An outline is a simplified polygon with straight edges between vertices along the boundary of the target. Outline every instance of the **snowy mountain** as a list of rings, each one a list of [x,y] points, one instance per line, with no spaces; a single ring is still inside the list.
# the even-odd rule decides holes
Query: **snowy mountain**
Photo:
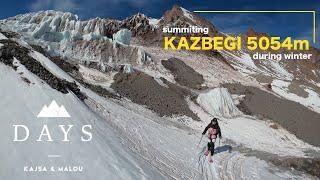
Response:
[[[215,26],[203,18],[179,6],[175,6],[158,19],[151,18],[139,13],[121,21],[97,18],[83,21],[76,15],[70,13],[54,11],[43,11],[19,15],[0,21],[0,108],[2,124],[0,131],[2,146],[0,153],[3,167],[0,171],[0,179],[57,179],[157,179],[316,179],[320,177],[320,143],[318,129],[320,114],[320,85],[318,60],[287,62],[268,60],[255,62],[247,51],[202,53],[186,51],[166,51],[159,45],[163,37],[161,28],[165,26],[184,26],[195,25],[209,28],[210,36],[220,33]],[[207,144],[205,137],[197,148],[203,129],[213,117],[218,117],[223,138],[216,143],[216,152],[213,163],[208,163],[203,153]],[[23,167],[31,164],[54,165],[82,165],[85,172],[36,173],[23,171]],[[53,100],[58,104],[55,109],[64,108],[71,117],[36,119],[43,106],[47,107]],[[14,124],[24,124],[30,129],[30,138],[24,142],[12,142]],[[36,142],[41,130],[46,123],[55,142]],[[73,124],[70,134],[70,142],[62,142],[64,135],[59,128],[62,123]],[[83,126],[91,125],[92,141],[87,142],[80,141],[89,134],[83,134]],[[55,159],[48,155],[58,155]]]
[[[320,51],[317,49],[312,47],[306,52],[312,54],[312,55],[310,60],[298,59],[294,59],[276,60],[271,58],[254,60],[252,59],[252,55],[258,51],[249,51],[245,49],[240,51],[232,52],[225,51],[221,52],[228,62],[238,71],[245,76],[253,79],[270,90],[287,99],[297,102],[309,108],[314,111],[319,112],[320,103],[318,94],[320,89],[320,73],[319,69]],[[264,36],[269,36],[265,33],[256,32],[250,28],[245,36],[255,36],[259,37]],[[287,50],[282,49],[275,53],[279,55],[290,52]],[[269,51],[264,51],[265,54],[275,52]],[[295,53],[299,53],[299,51],[292,51]]]

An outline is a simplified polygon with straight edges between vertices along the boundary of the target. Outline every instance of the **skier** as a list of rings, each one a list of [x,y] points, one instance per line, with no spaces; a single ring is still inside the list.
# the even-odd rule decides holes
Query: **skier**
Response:
[[[217,118],[213,118],[211,121],[204,130],[202,134],[203,135],[205,135],[208,130],[208,137],[210,141],[208,142],[206,152],[205,150],[205,155],[208,156],[209,160],[209,162],[213,162],[212,157],[214,153],[215,141],[218,135],[221,140],[221,131],[218,123]]]

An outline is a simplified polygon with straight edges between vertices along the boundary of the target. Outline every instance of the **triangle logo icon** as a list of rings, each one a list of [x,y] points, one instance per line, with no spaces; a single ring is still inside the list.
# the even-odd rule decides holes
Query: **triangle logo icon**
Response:
[[[67,118],[71,117],[63,105],[59,106],[54,99],[49,106],[45,105],[44,106],[40,112],[37,116],[37,118]]]

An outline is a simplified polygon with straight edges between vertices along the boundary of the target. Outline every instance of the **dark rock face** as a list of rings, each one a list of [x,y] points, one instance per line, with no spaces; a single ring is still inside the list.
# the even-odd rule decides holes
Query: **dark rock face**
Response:
[[[119,99],[121,98],[117,95],[98,85],[94,85],[86,82],[79,78],[76,80],[80,83],[85,87],[91,90],[100,96],[107,98]]]
[[[165,12],[159,23],[161,28],[165,26],[174,26],[185,27],[189,26],[189,24],[193,25],[197,25],[199,27],[208,27],[209,29],[209,36],[215,36],[217,33],[218,32],[216,28],[211,22],[200,16],[191,12],[190,13],[189,15],[192,17],[191,19],[185,15],[184,11],[183,10],[180,6],[176,5],[174,5],[171,9]]]
[[[29,84],[31,83],[31,81],[25,77],[21,77],[22,80]]]
[[[46,56],[47,57],[48,57],[48,53],[47,52],[42,46],[38,45],[30,44],[31,47],[36,51]]]
[[[122,96],[124,96],[138,104],[145,105],[152,110],[161,116],[184,115],[191,117],[195,120],[200,120],[189,108],[187,103],[184,98],[189,92],[171,83],[164,81],[164,83],[168,85],[168,88],[161,85],[155,80],[151,77],[141,72],[135,72],[131,74],[117,73],[114,78],[115,82],[111,86],[114,90]]]
[[[81,93],[79,88],[75,82],[69,82],[56,77],[52,73],[42,66],[40,62],[39,62],[30,56],[29,55],[29,50],[26,48],[21,46],[17,43],[15,41],[9,40],[0,40],[0,42],[4,45],[0,50],[0,62],[12,67],[15,69],[15,66],[13,64],[13,59],[14,57],[31,72],[36,75],[41,79],[46,82],[49,86],[65,94],[69,92],[68,90],[72,91],[78,98],[82,100],[86,99],[86,96],[82,93]]]
[[[300,171],[310,174],[314,176],[320,177],[320,159],[318,158],[313,158],[315,159],[309,158],[289,158],[285,159],[281,159],[283,160],[275,159],[271,161],[276,165],[288,168],[293,168]]]
[[[106,98],[110,98],[119,99],[120,97],[110,92],[104,88],[98,85],[94,85],[86,82],[83,80],[82,76],[79,72],[79,66],[73,64],[59,57],[50,57],[48,58],[64,71],[66,72],[79,82],[80,84],[96,93],[97,94],[101,96]]]
[[[5,31],[0,28],[0,33],[1,33],[8,38],[20,38],[20,35],[18,33],[10,31]]]
[[[176,58],[169,58],[171,59],[161,61],[162,65],[171,72],[174,76],[176,81],[181,85],[196,89],[200,89],[201,88],[201,84],[205,82],[204,81],[203,76],[187,65],[182,61]]]
[[[79,71],[79,67],[77,65],[71,64],[72,63],[66,61],[59,57],[55,56],[56,57],[49,57],[49,59],[62,69],[66,72],[69,73],[75,73]]]
[[[229,92],[233,94],[245,95],[245,97],[237,107],[246,114],[250,115],[261,116],[273,120],[289,131],[294,134],[299,138],[311,144],[316,146],[320,146],[320,140],[319,138],[320,134],[319,130],[320,122],[320,114],[315,112],[296,102],[281,98],[255,87],[245,86],[238,84],[225,84],[224,87],[228,88]]]
[[[120,29],[122,28],[126,28],[131,30],[133,34],[133,36],[142,36],[146,34],[147,33],[153,32],[155,30],[149,23],[148,17],[140,13],[137,14],[127,18],[120,23]]]

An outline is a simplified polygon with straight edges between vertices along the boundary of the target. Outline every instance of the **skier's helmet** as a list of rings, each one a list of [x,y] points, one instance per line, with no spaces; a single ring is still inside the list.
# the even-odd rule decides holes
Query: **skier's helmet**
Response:
[[[213,118],[211,121],[212,124],[217,124],[218,123],[217,118]]]

